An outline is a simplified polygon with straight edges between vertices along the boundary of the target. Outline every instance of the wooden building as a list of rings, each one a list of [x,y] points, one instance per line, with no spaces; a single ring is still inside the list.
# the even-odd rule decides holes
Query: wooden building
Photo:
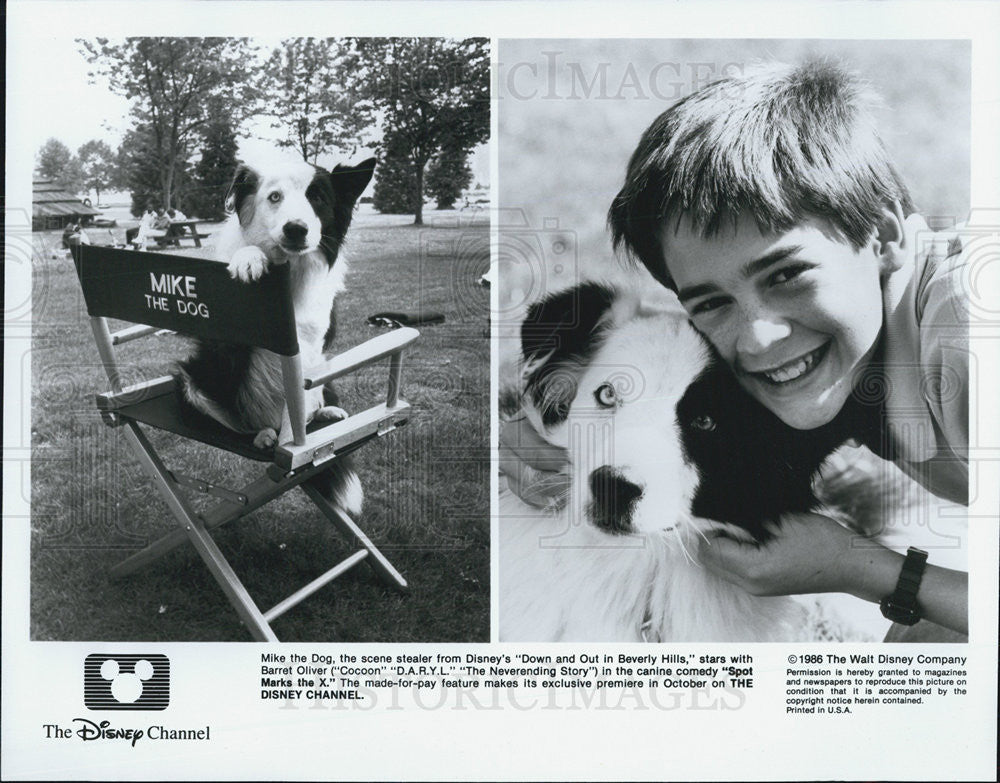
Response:
[[[53,181],[33,181],[33,206],[32,227],[34,231],[63,228],[70,222],[79,222],[85,225],[95,216],[100,214],[99,210],[85,204],[76,196],[63,189]]]

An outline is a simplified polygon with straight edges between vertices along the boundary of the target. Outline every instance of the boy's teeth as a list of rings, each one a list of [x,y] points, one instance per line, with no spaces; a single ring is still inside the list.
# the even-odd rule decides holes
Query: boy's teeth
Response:
[[[798,378],[811,368],[815,361],[816,355],[815,351],[795,362],[772,371],[765,372],[764,375],[771,381],[777,383],[784,383]]]

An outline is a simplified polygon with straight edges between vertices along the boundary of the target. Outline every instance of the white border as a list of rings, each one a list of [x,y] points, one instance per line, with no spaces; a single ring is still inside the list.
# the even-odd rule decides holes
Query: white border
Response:
[[[995,779],[996,725],[997,551],[994,531],[972,525],[971,610],[974,643],[967,648],[982,690],[932,713],[903,709],[891,718],[811,722],[790,720],[763,705],[767,688],[780,689],[782,669],[761,670],[753,709],[701,713],[627,709],[601,712],[505,708],[428,710],[416,705],[365,712],[284,712],[263,706],[256,697],[254,670],[260,649],[252,644],[157,645],[194,679],[176,683],[176,698],[195,703],[190,722],[215,725],[215,737],[209,746],[146,745],[141,752],[39,741],[38,726],[64,693],[73,705],[79,700],[79,660],[109,645],[28,643],[27,512],[22,489],[30,485],[22,446],[30,442],[29,419],[25,418],[29,352],[23,328],[7,329],[4,379],[3,778],[87,777],[108,779],[183,778],[539,778],[804,779],[808,778]],[[26,54],[37,38],[137,35],[423,35],[512,37],[897,38],[970,38],[973,45],[972,205],[1000,207],[1000,89],[1000,6],[990,3],[887,2],[789,3],[713,2],[646,3],[422,2],[58,2],[13,0],[7,4],[7,211],[9,243],[18,209],[30,216],[30,187],[35,139],[26,137],[19,119],[31,113],[31,84],[59,75],[26,71]],[[31,270],[10,262],[5,267],[7,303],[25,302]],[[980,444],[1000,444],[1000,427],[991,394],[980,407]],[[971,511],[991,513],[999,472],[992,461],[984,500]],[[984,357],[987,390],[998,389],[995,356]],[[496,188],[500,174],[493,150],[492,184]]]

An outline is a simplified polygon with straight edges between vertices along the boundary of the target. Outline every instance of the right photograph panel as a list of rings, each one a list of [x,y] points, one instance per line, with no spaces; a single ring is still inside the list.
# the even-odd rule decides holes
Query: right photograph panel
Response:
[[[967,642],[969,379],[967,261],[970,238],[970,46],[968,41],[673,40],[558,40],[500,40],[494,86],[499,122],[499,239],[496,271],[500,374],[499,641],[716,642],[780,641]]]

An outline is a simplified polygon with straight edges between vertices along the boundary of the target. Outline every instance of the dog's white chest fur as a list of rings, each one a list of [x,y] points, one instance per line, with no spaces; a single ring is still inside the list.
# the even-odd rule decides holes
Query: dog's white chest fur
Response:
[[[793,641],[803,638],[808,610],[798,602],[784,597],[755,597],[716,576],[686,557],[673,532],[611,537],[593,528],[569,509],[548,513],[528,506],[507,490],[500,494],[500,637],[502,641],[573,641],[660,642]]]
[[[297,336],[302,367],[307,370],[324,360],[323,345],[325,335],[330,325],[330,315],[336,295],[343,290],[347,262],[341,258],[331,269],[320,251],[312,251],[282,262],[291,264],[291,276]],[[249,370],[238,395],[240,411],[250,430],[255,431],[267,428],[280,430],[285,405],[279,356],[267,350],[259,349],[253,351]],[[317,388],[305,392],[307,420],[323,405],[323,389]]]
[[[324,337],[330,325],[330,312],[336,297],[344,288],[348,262],[342,255],[333,267],[329,267],[320,252],[315,251],[299,258],[292,266],[292,278],[297,335],[303,358],[303,365],[307,368],[321,359]]]

